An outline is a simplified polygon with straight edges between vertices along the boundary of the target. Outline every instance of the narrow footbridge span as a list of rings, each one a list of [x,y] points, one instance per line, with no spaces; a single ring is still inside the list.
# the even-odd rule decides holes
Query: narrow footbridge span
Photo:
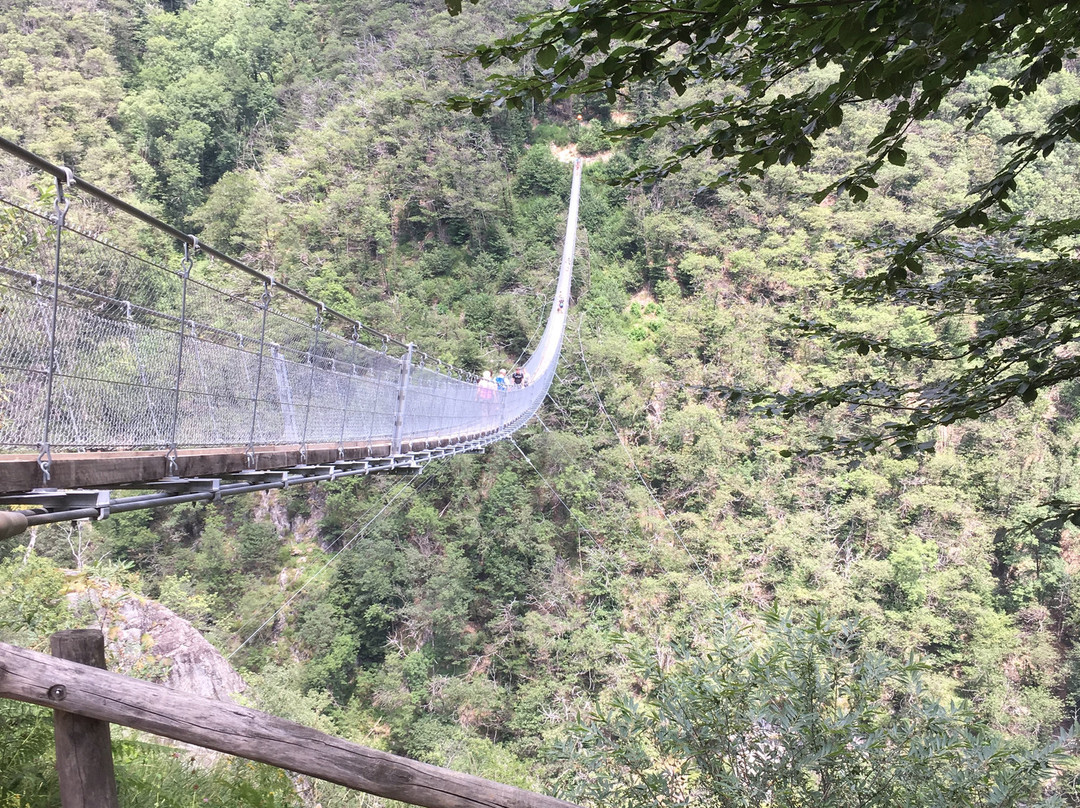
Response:
[[[406,341],[382,333],[167,224],[62,168],[0,138],[0,278],[0,504],[16,509],[0,515],[0,534],[32,525],[178,503],[373,472],[413,473],[432,460],[481,449],[522,427],[540,407],[553,378],[565,330],[576,236],[581,164],[575,163],[562,261],[546,327],[524,368],[526,383],[505,387],[445,364]]]

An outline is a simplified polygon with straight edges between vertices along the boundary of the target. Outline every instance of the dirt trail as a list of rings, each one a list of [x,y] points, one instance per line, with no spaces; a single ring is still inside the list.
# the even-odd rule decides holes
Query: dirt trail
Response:
[[[605,151],[589,156],[582,156],[578,154],[576,144],[570,144],[564,147],[560,147],[551,142],[550,147],[552,153],[560,162],[569,163],[573,162],[576,158],[580,157],[585,164],[600,162],[606,162],[610,160],[613,154],[611,150]]]

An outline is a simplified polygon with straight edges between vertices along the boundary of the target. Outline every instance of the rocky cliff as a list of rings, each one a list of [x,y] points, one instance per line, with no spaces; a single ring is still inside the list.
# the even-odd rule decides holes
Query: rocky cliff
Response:
[[[69,597],[73,609],[87,613],[85,625],[97,625],[105,635],[108,666],[110,670],[154,681],[182,691],[220,700],[230,699],[245,689],[244,681],[224,657],[190,623],[157,602],[96,579],[84,579],[76,582]]]

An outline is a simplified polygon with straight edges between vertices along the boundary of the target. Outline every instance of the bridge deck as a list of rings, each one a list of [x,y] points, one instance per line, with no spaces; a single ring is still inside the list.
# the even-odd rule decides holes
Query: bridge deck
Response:
[[[50,468],[50,486],[62,489],[88,489],[138,485],[172,476],[184,478],[216,478],[245,471],[280,469],[306,464],[324,465],[390,456],[390,442],[386,440],[308,445],[305,452],[299,444],[254,447],[254,463],[250,463],[246,447],[193,448],[176,451],[176,469],[171,475],[167,455],[162,451],[93,451],[74,453],[53,453]],[[42,477],[37,454],[0,455],[0,494],[30,491],[41,485]],[[402,441],[401,454],[408,454],[480,440],[487,435],[478,432],[451,437],[416,438]]]

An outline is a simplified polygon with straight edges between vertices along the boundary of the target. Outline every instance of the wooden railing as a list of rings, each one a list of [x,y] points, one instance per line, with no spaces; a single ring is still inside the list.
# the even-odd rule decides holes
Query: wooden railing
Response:
[[[116,724],[253,760],[376,795],[429,808],[577,808],[572,803],[364,747],[255,710],[178,691],[104,670],[104,643],[100,630],[75,630],[52,635],[52,656],[0,642],[0,696],[54,709],[58,770],[63,808],[115,808],[117,800],[109,738],[109,724]]]

